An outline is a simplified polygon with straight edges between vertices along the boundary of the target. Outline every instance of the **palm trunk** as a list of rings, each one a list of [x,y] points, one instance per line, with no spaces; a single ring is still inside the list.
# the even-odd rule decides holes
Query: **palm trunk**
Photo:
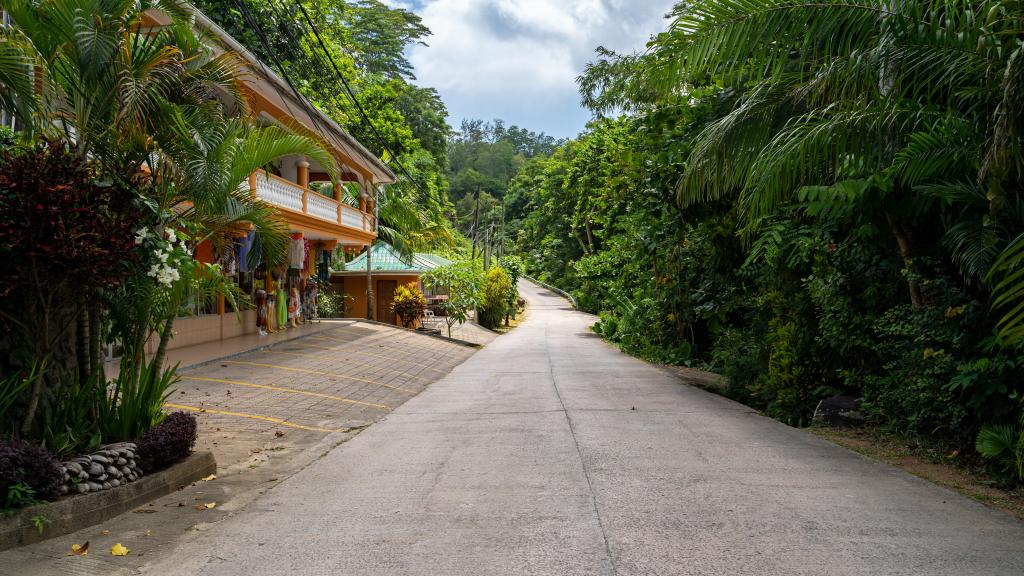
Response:
[[[885,215],[898,246],[903,263],[908,275],[907,281],[911,302],[913,306],[917,307],[923,305],[923,299],[920,285],[917,279],[916,271],[913,263],[912,252],[909,240],[900,222],[887,210]]]
[[[150,372],[150,378],[154,379],[158,378],[161,372],[166,356],[167,347],[172,337],[172,333],[175,316],[171,314],[165,321],[163,330],[161,334],[160,341],[157,351],[153,359],[152,368]]]
[[[90,319],[85,305],[80,305],[77,312],[75,340],[75,347],[77,371],[76,377],[79,384],[84,383],[91,373],[89,352],[91,349],[91,343],[90,339],[91,333]]]
[[[98,297],[90,300],[87,310],[88,314],[89,330],[89,365],[90,375],[95,374],[99,375],[99,381],[105,382],[105,375],[103,365],[101,334],[101,320],[102,308]]]

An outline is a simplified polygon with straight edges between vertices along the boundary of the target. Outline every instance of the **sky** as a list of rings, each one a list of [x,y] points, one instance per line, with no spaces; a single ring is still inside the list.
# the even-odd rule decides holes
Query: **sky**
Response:
[[[558,137],[571,137],[583,130],[591,115],[580,106],[575,80],[593,58],[597,45],[622,52],[642,50],[650,36],[664,29],[668,23],[664,18],[676,0],[387,0],[386,4],[415,11],[434,35],[427,39],[428,46],[413,46],[408,53],[419,85],[437,88],[448,108],[450,124],[457,128],[463,118],[502,119],[507,123]]]

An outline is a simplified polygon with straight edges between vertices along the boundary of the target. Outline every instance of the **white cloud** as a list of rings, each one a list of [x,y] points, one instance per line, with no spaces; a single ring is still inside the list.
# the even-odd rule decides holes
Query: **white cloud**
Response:
[[[417,11],[434,34],[427,40],[429,47],[414,46],[409,53],[420,84],[437,88],[448,105],[455,126],[465,117],[488,119],[499,117],[510,123],[560,136],[570,136],[582,129],[588,115],[579,107],[575,81],[599,45],[626,52],[643,49],[649,36],[662,30],[668,24],[662,18],[671,8],[673,0],[424,0],[417,3]]]

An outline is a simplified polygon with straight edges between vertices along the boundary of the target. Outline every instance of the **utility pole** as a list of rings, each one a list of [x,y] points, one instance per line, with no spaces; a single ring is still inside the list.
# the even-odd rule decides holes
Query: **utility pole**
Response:
[[[485,238],[483,247],[484,269],[485,271],[489,269],[490,264],[491,250],[492,246],[491,237],[491,232],[493,228],[493,224],[488,227],[485,233]]]
[[[375,240],[371,240],[367,246],[366,257],[367,304],[366,317],[369,321],[374,319],[374,294],[372,280],[372,251]],[[378,197],[376,187],[374,187],[374,193],[373,208],[374,212],[373,227],[373,231],[376,232],[378,228],[377,219],[379,212],[377,204]]]
[[[477,239],[478,233],[477,235],[479,220],[479,205],[480,189],[478,185],[475,194],[475,206],[472,230],[472,250],[471,261],[475,262]]]

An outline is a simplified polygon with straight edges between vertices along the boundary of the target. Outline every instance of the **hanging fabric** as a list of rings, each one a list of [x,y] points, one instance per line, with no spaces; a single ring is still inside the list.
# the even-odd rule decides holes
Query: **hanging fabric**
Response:
[[[252,250],[255,237],[255,232],[251,231],[237,243],[237,254],[238,270],[243,273],[250,271],[249,260],[249,255]]]
[[[288,252],[289,268],[299,269],[303,269],[303,262],[305,254],[305,246],[302,233],[293,233],[290,240]]]

